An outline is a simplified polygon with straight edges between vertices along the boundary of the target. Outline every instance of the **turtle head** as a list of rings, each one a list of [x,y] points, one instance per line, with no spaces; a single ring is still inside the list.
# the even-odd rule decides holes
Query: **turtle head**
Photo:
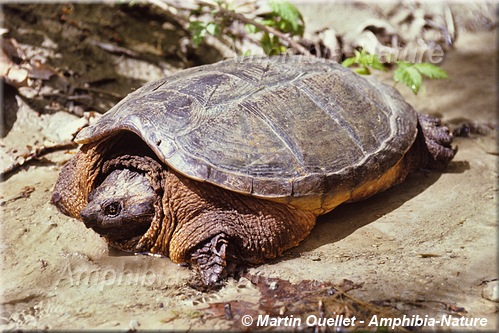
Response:
[[[110,173],[101,184],[90,193],[87,206],[81,210],[80,216],[85,225],[110,240],[118,240],[127,239],[144,234],[150,226],[155,213],[154,208],[155,194],[146,177],[139,173],[126,169],[121,170],[115,170]]]

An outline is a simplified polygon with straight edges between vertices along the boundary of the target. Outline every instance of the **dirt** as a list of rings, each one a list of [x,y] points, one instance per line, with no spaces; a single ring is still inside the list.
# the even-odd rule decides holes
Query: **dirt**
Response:
[[[231,278],[221,291],[202,293],[188,287],[189,270],[164,258],[124,255],[108,248],[104,240],[80,223],[61,214],[49,202],[51,191],[63,164],[75,151],[57,152],[16,172],[1,183],[0,211],[2,215],[1,274],[2,300],[0,312],[1,329],[67,329],[104,328],[122,330],[151,329],[240,329],[242,314],[262,313],[262,304],[266,304],[283,317],[294,303],[309,296],[301,294],[310,279],[331,287],[346,284],[345,279],[354,285],[348,295],[371,306],[395,311],[399,314],[428,316],[436,318],[445,314],[487,319],[487,326],[463,327],[470,330],[494,331],[497,324],[497,289],[494,297],[494,287],[497,283],[497,154],[496,135],[497,67],[496,32],[473,28],[460,34],[454,49],[447,51],[442,66],[451,76],[448,80],[426,81],[424,90],[415,96],[405,87],[397,86],[419,112],[441,115],[444,120],[454,124],[466,119],[493,128],[487,135],[472,134],[467,138],[455,137],[459,151],[444,173],[416,172],[404,183],[362,202],[344,205],[321,218],[307,239],[277,260],[248,270],[248,275],[237,280]],[[15,120],[1,144],[2,154],[50,140],[56,142],[64,135],[63,127],[80,118],[63,111],[39,114],[23,99],[16,97],[18,107]],[[296,297],[269,302],[272,290],[296,293]],[[326,300],[331,296],[324,295],[307,303],[309,307],[316,307],[312,302]],[[456,327],[437,327],[438,330],[462,330]],[[315,12],[304,11],[306,21]],[[5,157],[3,165],[12,162]]]

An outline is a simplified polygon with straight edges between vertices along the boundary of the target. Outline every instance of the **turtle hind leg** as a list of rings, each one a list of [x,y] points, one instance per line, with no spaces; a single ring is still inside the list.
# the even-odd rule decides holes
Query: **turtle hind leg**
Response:
[[[421,161],[420,167],[422,168],[434,170],[444,170],[457,151],[457,149],[451,146],[453,138],[452,134],[446,126],[442,124],[441,119],[428,115],[418,114],[418,139]]]
[[[210,239],[193,252],[190,259],[191,265],[194,269],[194,279],[188,283],[193,288],[203,291],[207,291],[212,289],[216,289],[222,286],[225,279],[236,271],[236,266],[232,256],[228,252],[229,243],[227,237],[224,233],[220,233]]]

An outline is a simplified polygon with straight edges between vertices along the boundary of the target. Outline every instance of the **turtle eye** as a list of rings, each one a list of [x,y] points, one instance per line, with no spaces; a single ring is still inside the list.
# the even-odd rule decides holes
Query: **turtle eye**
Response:
[[[109,216],[110,217],[116,217],[121,211],[121,206],[120,202],[116,201],[114,201],[105,206],[103,210],[105,215]]]

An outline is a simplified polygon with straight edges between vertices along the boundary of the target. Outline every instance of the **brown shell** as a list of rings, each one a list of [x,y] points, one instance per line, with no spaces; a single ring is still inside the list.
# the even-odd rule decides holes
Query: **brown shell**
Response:
[[[415,140],[417,129],[417,115],[396,90],[370,77],[361,76],[335,62],[294,56],[266,58],[246,58],[231,60],[184,70],[146,85],[129,95],[109,111],[96,123],[80,132],[76,142],[89,143],[108,137],[118,131],[129,130],[139,135],[164,163],[190,178],[211,183],[230,190],[299,206],[305,201],[316,207],[334,206],[335,193],[349,193],[360,186],[383,175],[399,161]]]

